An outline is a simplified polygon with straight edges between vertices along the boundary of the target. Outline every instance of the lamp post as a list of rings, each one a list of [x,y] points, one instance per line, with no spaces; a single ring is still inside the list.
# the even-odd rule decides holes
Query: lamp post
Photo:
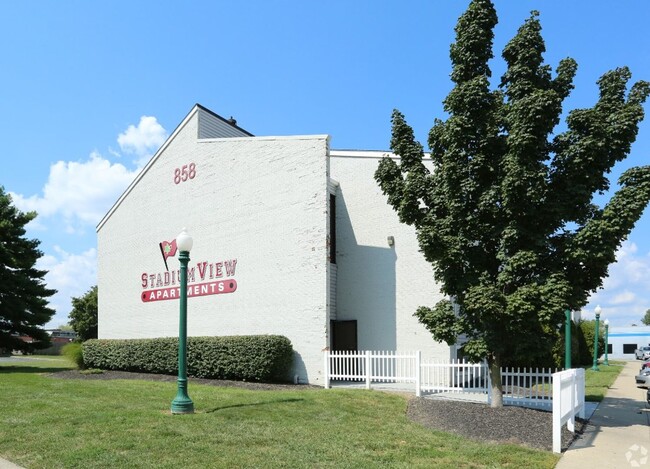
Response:
[[[189,254],[193,244],[193,238],[187,234],[185,227],[177,237],[176,242],[179,250],[180,272],[180,295],[179,343],[178,356],[178,387],[177,394],[171,404],[171,414],[189,414],[194,413],[194,408],[193,403],[187,393],[187,365],[186,361],[187,345],[187,266],[190,259]]]
[[[571,369],[571,313],[568,308],[565,312],[565,370]]]
[[[603,363],[603,365],[609,366],[609,360],[607,360],[607,352],[609,352],[609,319],[605,319],[605,360]]]
[[[596,320],[595,327],[594,350],[594,354],[592,370],[595,371],[600,371],[597,365],[598,355],[598,348],[599,330],[599,326],[600,314],[602,310],[599,304],[595,309],[595,316]]]

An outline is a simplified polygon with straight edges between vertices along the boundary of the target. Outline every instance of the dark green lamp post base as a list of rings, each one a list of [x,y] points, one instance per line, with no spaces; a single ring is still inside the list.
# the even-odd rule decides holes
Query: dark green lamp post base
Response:
[[[182,380],[178,379],[178,391],[176,396],[171,404],[171,414],[190,414],[194,413],[194,407],[193,402],[190,398],[187,393],[187,380]]]
[[[194,414],[194,406],[192,401],[188,398],[182,398],[177,396],[172,402],[171,407],[171,414]]]

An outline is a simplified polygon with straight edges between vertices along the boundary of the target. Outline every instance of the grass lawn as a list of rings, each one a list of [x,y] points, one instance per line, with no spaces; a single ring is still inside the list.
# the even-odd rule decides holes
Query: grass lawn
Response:
[[[189,392],[197,410],[195,415],[171,416],[168,409],[176,391],[175,383],[123,380],[68,380],[49,378],[42,374],[69,366],[63,359],[55,358],[12,363],[0,362],[0,385],[4,400],[0,417],[0,455],[27,468],[76,467],[217,467],[366,468],[375,467],[432,468],[553,468],[559,458],[554,454],[511,445],[485,444],[421,427],[405,418],[406,398],[400,395],[371,391],[333,390],[257,391],[190,384]]]
[[[608,366],[599,364],[599,371],[595,371],[591,370],[591,366],[585,368],[585,400],[593,402],[601,402],[605,396],[608,390],[614,382],[622,370],[626,362],[618,361],[610,361]],[[539,390],[539,391],[550,395],[552,392],[552,384],[546,383],[533,386],[533,391]]]
[[[609,360],[609,367],[599,363],[598,367],[600,371],[595,371],[591,370],[591,367],[585,367],[586,372],[585,375],[585,398],[587,401],[598,402],[602,401],[607,391],[615,381],[625,365],[625,362],[613,361]]]

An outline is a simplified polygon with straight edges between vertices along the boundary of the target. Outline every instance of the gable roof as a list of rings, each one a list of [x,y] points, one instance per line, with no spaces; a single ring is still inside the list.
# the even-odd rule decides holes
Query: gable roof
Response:
[[[236,125],[236,121],[233,119],[228,120],[201,105],[196,103],[190,111],[160,147],[145,166],[141,170],[131,183],[100,221],[96,228],[97,233],[123,201],[156,161],[185,125],[198,113],[198,132],[197,139],[210,138],[224,138],[247,137],[253,137],[253,134]]]
[[[198,138],[217,138],[240,137],[252,137],[253,134],[237,126],[235,118],[226,119],[201,105],[197,103],[192,110],[199,109],[204,112],[199,114],[199,121]]]

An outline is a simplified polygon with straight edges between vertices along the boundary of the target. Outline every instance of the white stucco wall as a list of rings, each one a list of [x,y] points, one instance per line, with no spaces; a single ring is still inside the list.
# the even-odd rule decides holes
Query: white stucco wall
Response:
[[[432,306],[443,298],[434,282],[432,268],[420,253],[414,228],[400,223],[396,214],[389,205],[373,177],[380,159],[386,152],[332,151],[330,155],[331,177],[339,183],[336,212],[337,226],[337,262],[338,270],[337,303],[337,320],[357,320],[358,346],[360,350],[389,350],[410,351],[421,350],[425,357],[448,359],[453,356],[451,347],[434,341],[429,332],[412,316],[419,306]],[[386,239],[392,235],[396,243],[391,247]]]
[[[141,294],[151,289],[149,281],[144,288],[142,278],[165,273],[165,269],[158,243],[173,240],[184,226],[194,239],[189,268],[207,261],[215,270],[218,263],[233,259],[237,260],[235,275],[237,289],[232,293],[188,298],[188,336],[262,334],[282,334],[290,339],[296,352],[295,371],[302,379],[321,383],[322,351],[327,342],[327,266],[328,140],[326,136],[260,137],[197,140],[198,114],[190,114],[115,207],[100,224],[98,230],[99,338],[143,338],[176,336],[178,332],[178,301],[141,302]],[[190,163],[197,165],[195,178],[174,184],[174,170]],[[168,258],[170,271],[178,269],[178,258]]]

